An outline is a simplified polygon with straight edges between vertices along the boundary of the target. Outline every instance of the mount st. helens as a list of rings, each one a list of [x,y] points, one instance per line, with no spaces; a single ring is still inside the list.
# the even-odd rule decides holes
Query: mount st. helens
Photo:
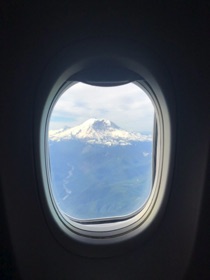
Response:
[[[80,125],[72,128],[66,128],[55,131],[49,131],[49,148],[50,160],[52,183],[52,187],[55,199],[60,209],[68,215],[73,218],[81,220],[111,217],[120,217],[131,213],[139,209],[145,202],[151,190],[152,174],[152,136],[127,131],[122,129],[112,122],[104,119],[90,119]]]

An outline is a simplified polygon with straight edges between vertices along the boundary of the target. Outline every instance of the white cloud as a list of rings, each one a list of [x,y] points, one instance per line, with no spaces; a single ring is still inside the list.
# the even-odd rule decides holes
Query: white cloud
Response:
[[[131,131],[152,131],[153,115],[154,110],[151,102],[147,95],[139,87],[132,83],[125,85],[114,87],[98,87],[80,83],[77,83],[65,91],[56,103],[51,116],[50,125],[50,129],[59,129],[66,125],[71,127],[80,124],[90,118],[105,118],[115,122],[118,126]]]

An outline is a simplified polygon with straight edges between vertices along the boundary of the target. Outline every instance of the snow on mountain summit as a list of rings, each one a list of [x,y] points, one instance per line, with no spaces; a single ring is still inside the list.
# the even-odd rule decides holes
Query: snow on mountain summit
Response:
[[[49,139],[56,142],[66,140],[70,140],[72,139],[84,141],[94,144],[113,145],[130,145],[134,141],[152,141],[151,135],[143,135],[139,133],[128,132],[128,131],[122,129],[115,124],[109,120],[103,119],[96,119],[92,118],[79,125],[72,128],[68,128],[55,131],[49,131]]]

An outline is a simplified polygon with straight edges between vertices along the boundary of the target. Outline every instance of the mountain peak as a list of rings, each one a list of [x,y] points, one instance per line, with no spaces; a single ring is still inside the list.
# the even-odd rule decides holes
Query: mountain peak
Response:
[[[56,142],[64,140],[70,140],[72,139],[77,140],[84,141],[91,144],[99,144],[111,146],[114,145],[131,145],[132,142],[147,141],[152,141],[152,136],[143,135],[139,133],[135,133],[129,132],[120,128],[114,123],[109,120],[105,119],[101,119],[91,118],[79,125],[72,128],[68,128],[64,130],[55,132],[56,133],[49,132],[49,139]]]
[[[89,127],[95,130],[99,130],[116,129],[121,129],[118,126],[109,120],[105,119],[102,118],[102,119],[91,118],[89,119],[82,124],[83,127]]]

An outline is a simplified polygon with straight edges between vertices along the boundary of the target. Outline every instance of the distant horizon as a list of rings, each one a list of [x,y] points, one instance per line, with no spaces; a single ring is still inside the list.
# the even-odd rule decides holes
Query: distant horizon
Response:
[[[82,83],[76,83],[67,89],[60,97],[54,107],[49,122],[49,131],[62,129],[69,126],[71,128],[80,125],[87,120],[92,118],[99,119],[106,119],[111,121],[121,128],[130,132],[147,133],[152,133],[153,129],[154,113],[154,108],[147,94],[139,87],[133,83],[114,87],[103,87],[93,86]]]

